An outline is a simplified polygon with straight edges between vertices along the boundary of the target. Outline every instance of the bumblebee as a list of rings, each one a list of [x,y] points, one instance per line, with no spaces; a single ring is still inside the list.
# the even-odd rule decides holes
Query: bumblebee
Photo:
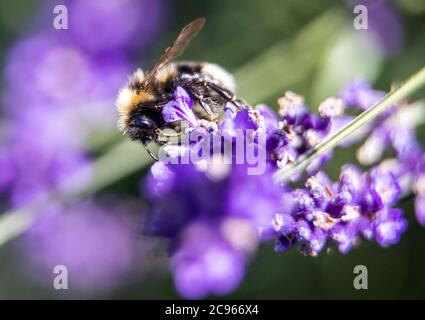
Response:
[[[147,147],[149,143],[154,142],[161,144],[167,143],[159,137],[164,134],[163,129],[167,128],[179,129],[177,124],[165,123],[162,114],[162,109],[169,101],[173,100],[173,92],[179,86],[185,89],[198,104],[202,112],[197,113],[198,117],[211,121],[216,121],[224,107],[229,102],[233,104],[239,109],[247,107],[245,102],[235,97],[235,85],[233,77],[221,67],[213,63],[188,61],[177,62],[173,61],[181,55],[190,41],[202,28],[205,22],[205,18],[198,18],[183,28],[174,42],[170,45],[146,75],[140,68],[134,73],[127,84],[119,93],[116,104],[119,114],[119,129],[133,140],[140,141],[150,155],[157,160]]]

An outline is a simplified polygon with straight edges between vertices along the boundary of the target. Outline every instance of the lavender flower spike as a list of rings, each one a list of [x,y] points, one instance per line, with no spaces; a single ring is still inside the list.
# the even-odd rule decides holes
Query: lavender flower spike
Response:
[[[193,101],[187,92],[181,87],[177,87],[174,93],[174,100],[171,101],[164,106],[162,112],[164,119],[167,123],[176,121],[180,120],[186,122],[189,126],[193,128],[198,126],[198,120],[192,109],[193,105]]]

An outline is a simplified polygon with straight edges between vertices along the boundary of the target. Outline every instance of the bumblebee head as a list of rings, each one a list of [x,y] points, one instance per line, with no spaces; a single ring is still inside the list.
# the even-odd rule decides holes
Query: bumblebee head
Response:
[[[141,142],[145,145],[149,144],[152,141],[156,141],[158,137],[158,126],[152,118],[147,115],[140,114],[136,114],[131,116],[127,127],[126,133],[132,140],[136,140]]]
[[[132,76],[129,81],[127,85],[122,88],[119,93],[117,98],[116,105],[119,115],[118,126],[121,132],[127,134],[131,126],[132,116],[138,108],[142,105],[150,102],[153,98],[153,96],[147,92],[143,90],[142,85],[144,77],[144,72],[139,68]]]
[[[143,88],[142,84],[143,84],[144,75],[142,70],[138,69],[133,75],[126,86],[119,93],[116,104],[119,115],[118,126],[121,131],[133,140],[137,140],[141,142],[145,145],[152,141],[156,141],[158,136],[158,129],[163,123],[162,114],[156,105],[155,96]]]

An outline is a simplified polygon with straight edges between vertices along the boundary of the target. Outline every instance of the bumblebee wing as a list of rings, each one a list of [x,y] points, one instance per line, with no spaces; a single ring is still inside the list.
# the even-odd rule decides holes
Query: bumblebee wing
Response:
[[[180,33],[176,39],[165,51],[149,72],[144,79],[143,84],[148,87],[152,82],[152,80],[157,73],[164,65],[173,60],[182,54],[185,48],[189,43],[192,38],[201,30],[205,22],[205,18],[200,17],[190,23],[183,28]]]

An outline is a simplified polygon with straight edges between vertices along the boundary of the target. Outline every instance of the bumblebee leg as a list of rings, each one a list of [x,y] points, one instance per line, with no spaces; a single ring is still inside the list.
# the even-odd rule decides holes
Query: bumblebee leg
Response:
[[[217,112],[214,112],[217,106],[223,106],[229,102],[236,106],[237,109],[241,110],[246,108],[248,105],[241,100],[237,99],[233,93],[227,89],[222,87],[219,85],[210,81],[197,77],[190,77],[183,80],[180,84],[183,87],[189,92],[192,97],[196,99],[205,112],[208,118],[208,120],[213,121],[218,117]]]
[[[227,89],[223,88],[216,84],[211,82],[208,82],[204,84],[207,88],[214,91],[227,101],[231,103],[239,109],[239,111],[248,107],[248,105],[244,101],[240,99],[236,99],[235,95]]]
[[[212,109],[207,101],[207,99],[201,96],[198,101],[202,108],[204,109],[208,116],[210,121],[214,120],[216,117]]]
[[[240,99],[235,99],[230,102],[233,103],[239,110],[239,111],[244,109],[249,108],[248,104],[244,101]]]
[[[143,145],[148,154],[156,161],[160,160],[158,158],[158,157],[153,154],[148,148],[148,147],[146,143],[143,143]]]
[[[206,82],[205,81],[204,86],[216,92],[217,93],[223,98],[230,101],[233,100],[234,100],[234,94],[228,90],[214,83],[210,82]]]

